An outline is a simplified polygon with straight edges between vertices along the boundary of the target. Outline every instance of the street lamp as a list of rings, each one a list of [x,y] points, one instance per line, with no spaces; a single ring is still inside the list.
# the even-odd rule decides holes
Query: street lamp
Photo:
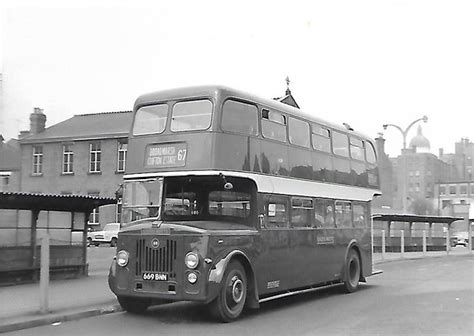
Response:
[[[407,164],[406,159],[404,155],[405,150],[407,149],[406,144],[406,139],[408,132],[414,124],[420,121],[427,122],[428,118],[425,114],[424,116],[415,120],[408,125],[405,129],[395,124],[383,124],[384,131],[390,126],[395,128],[399,130],[403,137],[403,147],[402,151],[403,165],[403,173],[402,178],[403,176],[402,191],[402,199],[403,211],[405,215],[407,212],[407,194],[406,190],[407,180]]]

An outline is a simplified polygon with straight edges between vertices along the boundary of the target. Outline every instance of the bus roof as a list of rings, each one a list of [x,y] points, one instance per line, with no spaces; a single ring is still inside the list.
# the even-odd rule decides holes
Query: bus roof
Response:
[[[350,135],[354,135],[361,138],[367,139],[371,141],[370,137],[360,132],[349,130],[347,128],[317,117],[311,114],[291,106],[272,99],[262,98],[252,94],[220,85],[205,85],[201,86],[196,86],[177,88],[166,90],[153,92],[142,95],[135,100],[134,111],[143,106],[153,104],[164,101],[186,99],[191,98],[216,97],[220,96],[224,98],[233,97],[257,103],[266,107],[275,109],[285,113],[291,116],[300,117],[309,121],[341,131]]]

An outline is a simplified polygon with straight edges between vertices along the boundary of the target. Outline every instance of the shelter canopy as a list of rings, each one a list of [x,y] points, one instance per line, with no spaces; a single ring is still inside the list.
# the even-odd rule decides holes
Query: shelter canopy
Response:
[[[0,192],[0,209],[33,210],[76,212],[91,212],[93,209],[103,205],[111,204],[115,204],[116,200],[112,198],[108,198],[85,195],[59,194],[45,194],[37,193],[15,192]]]

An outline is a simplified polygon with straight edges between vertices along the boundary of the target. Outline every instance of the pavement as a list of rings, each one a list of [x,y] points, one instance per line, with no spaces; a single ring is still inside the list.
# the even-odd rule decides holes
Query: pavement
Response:
[[[58,323],[122,311],[113,293],[109,290],[107,280],[108,267],[113,253],[113,249],[96,249],[90,248],[91,254],[100,253],[101,257],[92,260],[97,264],[90,264],[88,276],[76,279],[50,281],[48,305],[49,309],[47,313],[40,313],[40,290],[39,283],[24,284],[0,287],[0,333],[30,328],[45,325]],[[447,255],[446,251],[428,252],[424,255],[420,252],[406,252],[402,259],[400,253],[387,253],[382,257],[381,253],[374,254],[374,264],[378,265],[388,262],[426,258],[445,258],[469,254],[468,248],[456,247]]]

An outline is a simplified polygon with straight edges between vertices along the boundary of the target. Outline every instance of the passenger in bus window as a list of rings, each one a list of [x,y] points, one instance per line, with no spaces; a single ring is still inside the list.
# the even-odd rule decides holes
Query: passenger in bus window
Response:
[[[328,227],[334,227],[334,217],[333,206],[331,205],[327,205],[326,209],[325,226]]]

